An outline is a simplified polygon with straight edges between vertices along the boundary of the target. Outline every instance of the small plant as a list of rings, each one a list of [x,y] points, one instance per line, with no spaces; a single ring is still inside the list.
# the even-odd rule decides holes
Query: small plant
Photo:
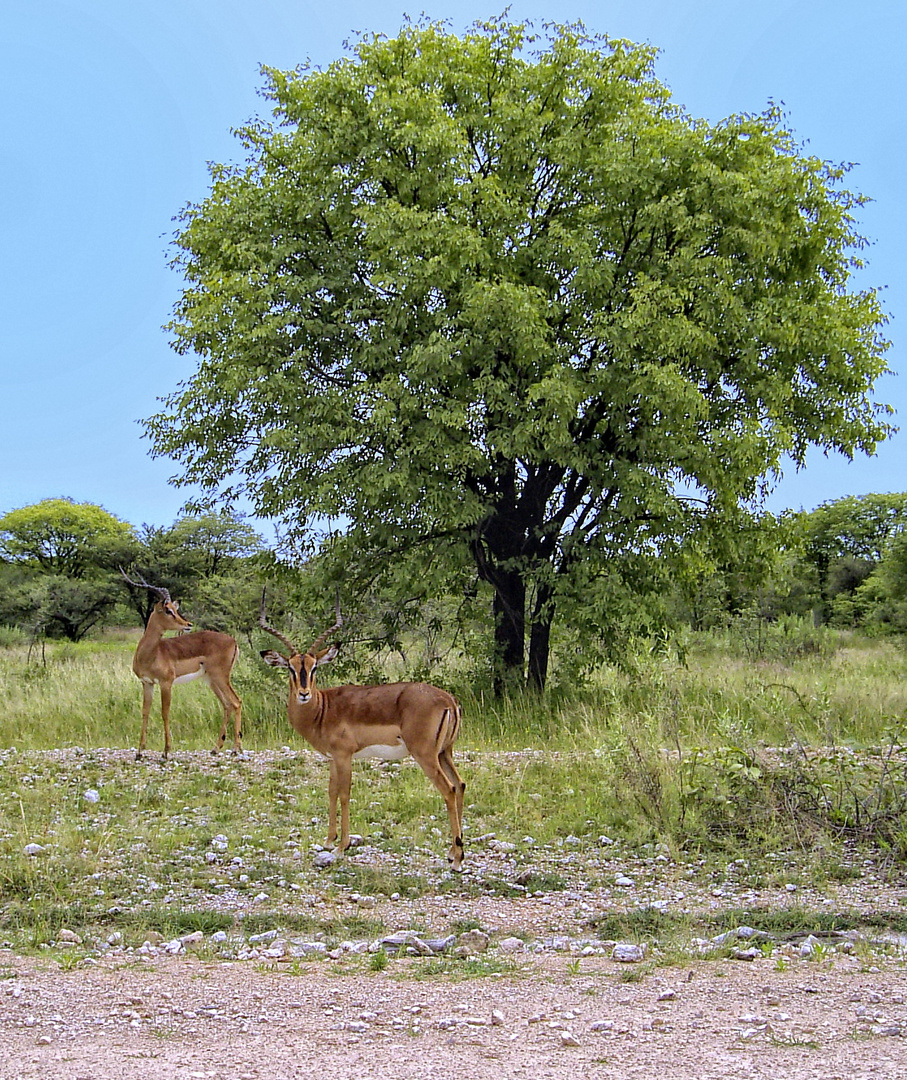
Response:
[[[634,964],[624,966],[621,971],[619,978],[621,983],[635,983],[642,982],[646,977],[652,973],[653,965],[649,964]]]
[[[820,963],[830,959],[831,955],[831,951],[828,945],[823,942],[817,940],[812,942],[808,958],[811,962]]]
[[[383,947],[378,949],[375,953],[371,954],[369,961],[369,970],[373,972],[381,972],[387,969],[389,962],[389,955]]]

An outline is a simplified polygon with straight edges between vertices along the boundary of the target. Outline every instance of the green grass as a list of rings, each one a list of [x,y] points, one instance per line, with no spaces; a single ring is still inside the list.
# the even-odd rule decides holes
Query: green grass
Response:
[[[500,701],[473,694],[457,674],[449,685],[461,698],[464,709],[463,745],[479,750],[516,750],[524,748],[570,752],[597,749],[604,753],[621,748],[628,731],[665,745],[717,746],[750,744],[823,746],[837,744],[859,747],[887,744],[907,714],[907,652],[897,644],[839,637],[836,649],[788,663],[750,660],[720,647],[713,637],[699,637],[686,652],[686,663],[644,652],[632,657],[623,668],[603,668],[578,690]],[[78,643],[47,642],[44,653],[19,644],[0,648],[0,748],[49,749],[60,747],[135,747],[139,735],[141,688],[130,667],[136,635],[120,634],[104,640]],[[285,718],[285,680],[260,663],[253,647],[242,641],[234,681],[244,701],[244,742],[253,750],[299,744]],[[220,725],[220,708],[209,690],[199,682],[175,687],[172,720],[175,751],[211,748]],[[161,747],[162,735],[157,697],[148,731],[150,753]],[[448,685],[441,670],[435,681]]]
[[[473,838],[489,835],[513,847],[516,872],[462,877],[445,872],[448,823],[440,797],[413,763],[357,766],[352,789],[352,830],[364,835],[382,857],[339,860],[327,875],[312,871],[310,853],[327,833],[327,765],[306,749],[286,722],[284,680],[258,663],[250,645],[243,645],[234,682],[244,701],[244,745],[260,753],[245,759],[210,754],[221,712],[210,690],[198,683],[176,687],[173,708],[174,759],[162,764],[158,701],[152,716],[147,757],[136,763],[141,689],[130,668],[134,636],[77,645],[48,643],[43,656],[16,643],[0,649],[0,931],[41,941],[65,923],[72,929],[114,926],[135,937],[148,930],[177,934],[184,918],[220,929],[217,898],[229,895],[234,909],[244,906],[244,927],[298,923],[300,930],[339,939],[381,929],[365,915],[358,923],[336,905],[349,893],[413,899],[429,894],[506,897],[574,888],[576,859],[589,886],[610,883],[599,836],[618,838],[626,857],[655,844],[700,881],[720,880],[726,866],[746,854],[735,880],[761,888],[796,880],[817,885],[859,877],[864,854],[895,875],[907,852],[907,764],[900,744],[907,707],[907,660],[895,643],[838,639],[835,647],[791,661],[752,662],[707,637],[692,643],[684,663],[643,652],[622,668],[604,668],[580,690],[502,702],[485,700],[459,685],[465,721],[457,756],[466,782],[467,861]],[[659,932],[658,914],[649,911],[597,931],[604,937]],[[211,848],[216,835],[228,838],[225,852]],[[23,849],[36,842],[46,851],[31,857]],[[83,797],[90,788],[100,793],[94,804]],[[58,748],[80,748],[64,757],[52,753]]]

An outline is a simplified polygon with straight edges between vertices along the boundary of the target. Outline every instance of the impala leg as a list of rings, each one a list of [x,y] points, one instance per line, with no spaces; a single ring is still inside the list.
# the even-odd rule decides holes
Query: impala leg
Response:
[[[440,751],[439,758],[439,763],[443,771],[454,787],[457,823],[456,828],[453,832],[453,843],[449,857],[458,869],[463,857],[464,849],[462,834],[463,810],[465,785],[453,762],[449,749]]]
[[[447,856],[456,871],[460,869],[464,852],[461,828],[461,811],[464,785],[446,751],[441,751],[438,755],[427,759],[414,756],[422,769],[443,797],[447,808],[453,842]]]
[[[161,709],[164,733],[164,746],[163,757],[165,760],[169,757],[171,750],[170,721],[170,710],[172,691],[172,684],[161,682],[160,686],[161,700]]]
[[[142,682],[143,691],[142,722],[139,744],[136,754],[136,760],[140,759],[146,747],[148,722],[153,700],[154,684],[152,683]]]
[[[329,830],[327,845],[333,845],[337,837],[337,801],[340,805],[340,839],[336,846],[339,851],[345,851],[349,845],[349,805],[352,770],[351,758],[334,756],[331,761],[329,793]]]
[[[233,719],[234,737],[234,753],[241,754],[241,700],[235,692],[231,685],[227,683],[226,687],[221,688],[212,684],[211,688],[223,707],[224,716],[222,725],[218,739],[212,751],[218,752],[224,745],[231,715]]]
[[[241,700],[230,687],[235,701],[233,708],[234,716],[234,753],[238,755],[242,753],[242,748],[241,739],[242,735],[241,730],[241,719],[242,705]]]

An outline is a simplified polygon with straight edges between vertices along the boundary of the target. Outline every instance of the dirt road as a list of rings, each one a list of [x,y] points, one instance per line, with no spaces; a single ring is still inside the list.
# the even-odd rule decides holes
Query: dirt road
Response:
[[[807,1080],[905,1080],[907,1074],[907,976],[900,962],[892,959],[871,967],[851,957],[778,969],[770,962],[699,961],[658,969],[637,981],[629,981],[626,968],[600,956],[568,965],[563,958],[533,958],[519,974],[458,980],[419,976],[419,962],[395,961],[383,972],[337,975],[324,963],[299,966],[213,963],[191,957],[99,965],[65,972],[51,962],[0,954],[0,1080],[140,1080],[299,1080],[303,1078],[425,1080],[443,1075],[475,1079],[579,1077],[602,1080],[639,1076],[651,1080],[738,1080],[744,1078]]]

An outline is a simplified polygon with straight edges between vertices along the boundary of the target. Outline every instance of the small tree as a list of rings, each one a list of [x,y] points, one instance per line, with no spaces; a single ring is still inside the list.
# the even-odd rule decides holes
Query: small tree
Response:
[[[0,520],[0,553],[22,571],[22,577],[4,605],[15,617],[19,625],[77,642],[102,621],[116,604],[118,591],[115,581],[117,564],[130,561],[138,543],[132,527],[97,505],[60,498],[46,500],[8,512]]]
[[[102,622],[117,602],[118,592],[115,581],[111,578],[89,581],[57,575],[43,575],[34,582],[30,590],[29,598],[35,629],[51,637],[62,637],[74,642],[82,640],[88,633]]]
[[[865,617],[870,598],[880,595],[875,587],[863,593],[861,603],[855,606],[847,599],[871,576],[892,547],[907,527],[907,493],[876,493],[862,496],[850,496],[827,502],[804,516],[804,536],[805,558],[814,567],[820,583],[827,611],[832,604],[835,609],[835,621],[842,625],[848,625],[848,613],[854,613],[859,622]],[[835,603],[837,597],[845,597],[841,602]]]
[[[242,516],[223,512],[184,516],[168,528],[144,525],[140,532],[140,545],[135,557],[136,570],[151,583],[166,588],[182,602],[195,603],[204,595],[203,608],[192,611],[193,617],[213,626],[244,625],[249,618],[256,618],[257,603],[250,603],[247,582],[251,560],[265,549],[264,540]],[[130,603],[145,623],[157,599],[147,590],[129,587]]]

